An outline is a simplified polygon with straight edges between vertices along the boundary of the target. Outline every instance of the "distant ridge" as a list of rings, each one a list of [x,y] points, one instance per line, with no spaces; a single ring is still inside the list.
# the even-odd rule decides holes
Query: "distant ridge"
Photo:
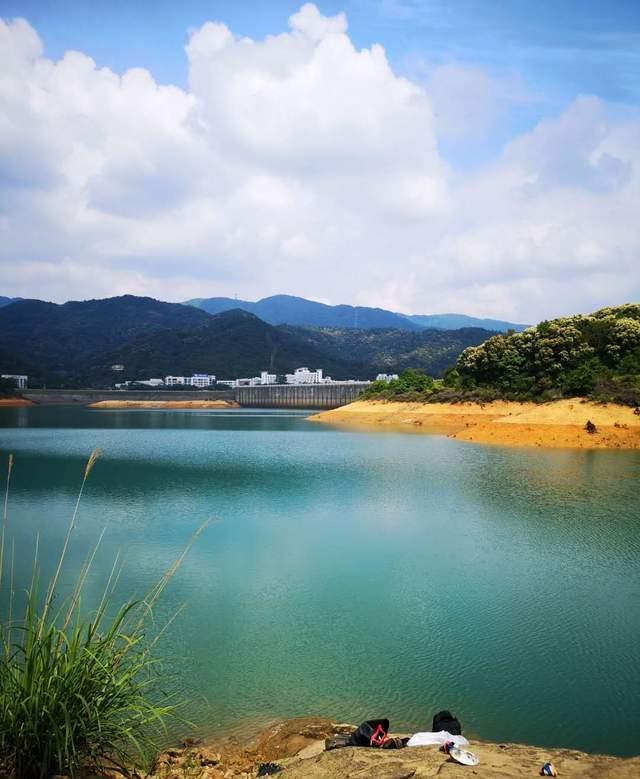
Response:
[[[412,331],[428,328],[448,330],[474,327],[500,332],[509,330],[522,331],[528,326],[500,320],[476,318],[461,314],[406,315],[379,308],[345,305],[329,305],[295,296],[285,295],[274,295],[254,302],[224,297],[200,298],[189,300],[185,304],[197,307],[211,314],[216,314],[238,308],[253,314],[269,324],[346,329],[370,329],[391,328]]]
[[[185,303],[206,311],[211,314],[216,314],[233,309],[241,309],[253,314],[269,324],[314,327],[331,327],[345,329],[367,329],[390,328],[409,330],[420,330],[422,325],[411,322],[404,316],[379,308],[344,305],[333,306],[299,297],[287,295],[276,295],[253,302],[223,297],[205,298],[190,300]]]
[[[521,332],[530,326],[526,324],[521,324],[487,318],[477,318],[462,314],[450,313],[443,314],[419,315],[407,315],[407,318],[413,322],[425,328],[446,329],[459,329],[471,327],[478,327],[499,332],[505,332],[509,330]]]
[[[0,308],[15,302],[22,300],[22,298],[13,298],[2,296],[0,296]]]

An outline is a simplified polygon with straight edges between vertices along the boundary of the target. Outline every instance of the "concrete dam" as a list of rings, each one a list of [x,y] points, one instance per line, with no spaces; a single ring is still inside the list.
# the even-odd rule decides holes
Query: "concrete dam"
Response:
[[[270,408],[288,408],[331,409],[353,402],[368,386],[368,382],[359,383],[314,385],[263,385],[247,387],[240,387],[234,390],[236,401],[243,407]]]
[[[161,390],[147,391],[103,390],[26,390],[22,395],[37,404],[48,405],[85,405],[104,400],[150,400],[154,401],[203,400],[223,400],[236,401],[241,407],[307,409],[332,409],[352,402],[369,386],[366,382],[354,383],[319,385],[264,385],[236,388],[223,391],[167,391]]]

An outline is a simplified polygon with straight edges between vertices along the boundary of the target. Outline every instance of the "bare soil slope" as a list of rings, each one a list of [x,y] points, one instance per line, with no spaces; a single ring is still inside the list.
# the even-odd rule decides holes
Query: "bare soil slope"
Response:
[[[640,414],[630,407],[613,404],[600,404],[578,398],[541,404],[500,401],[485,404],[469,403],[409,403],[374,401],[358,401],[350,405],[318,414],[310,419],[315,421],[374,430],[378,429],[405,430],[448,435],[459,440],[514,446],[530,446],[562,448],[640,448]],[[589,420],[595,425],[596,431],[590,434],[584,427]]]

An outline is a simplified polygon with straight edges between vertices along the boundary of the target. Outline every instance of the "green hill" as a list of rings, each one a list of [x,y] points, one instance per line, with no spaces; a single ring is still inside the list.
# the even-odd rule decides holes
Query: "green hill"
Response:
[[[586,395],[616,399],[636,404],[640,401],[640,304],[627,304],[600,310],[590,315],[580,315],[543,322],[520,333],[493,336],[480,346],[466,349],[458,359],[457,368],[463,386],[495,389],[505,395],[523,397],[552,397]]]
[[[440,401],[509,399],[540,401],[579,396],[640,406],[640,304],[626,304],[600,310],[590,315],[579,315],[542,322],[521,332],[494,335],[481,343],[465,348],[457,359],[455,367],[444,371],[443,382],[437,382],[420,371],[408,370],[396,381],[386,384],[380,382],[372,385],[367,392],[367,397],[430,402]]]
[[[190,307],[162,302],[153,299],[127,295],[108,299],[66,303],[62,305],[35,300],[23,300],[0,308],[0,349],[12,355],[12,362],[20,362],[32,367],[29,375],[55,382],[74,375],[82,375],[88,364],[96,355],[118,347],[137,335],[162,328],[176,328],[197,327],[211,319],[206,313]]]

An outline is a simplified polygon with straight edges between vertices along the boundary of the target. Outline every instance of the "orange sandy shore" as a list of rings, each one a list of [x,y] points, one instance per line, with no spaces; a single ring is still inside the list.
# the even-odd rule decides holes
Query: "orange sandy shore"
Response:
[[[103,409],[205,409],[228,408],[238,408],[238,404],[232,401],[220,400],[193,400],[171,401],[148,401],[126,400],[107,400],[89,404],[88,408]]]
[[[362,429],[408,431],[446,435],[459,440],[489,444],[559,448],[608,449],[640,449],[640,416],[630,407],[613,404],[600,404],[578,398],[541,404],[500,401],[485,404],[469,403],[436,403],[430,404],[375,401],[358,401],[347,406],[321,413],[310,418],[315,421]],[[596,425],[597,432],[589,434],[584,428],[588,419]]]
[[[34,405],[31,401],[26,399],[20,398],[9,398],[5,399],[0,399],[0,408],[5,407],[16,407],[29,406]]]

